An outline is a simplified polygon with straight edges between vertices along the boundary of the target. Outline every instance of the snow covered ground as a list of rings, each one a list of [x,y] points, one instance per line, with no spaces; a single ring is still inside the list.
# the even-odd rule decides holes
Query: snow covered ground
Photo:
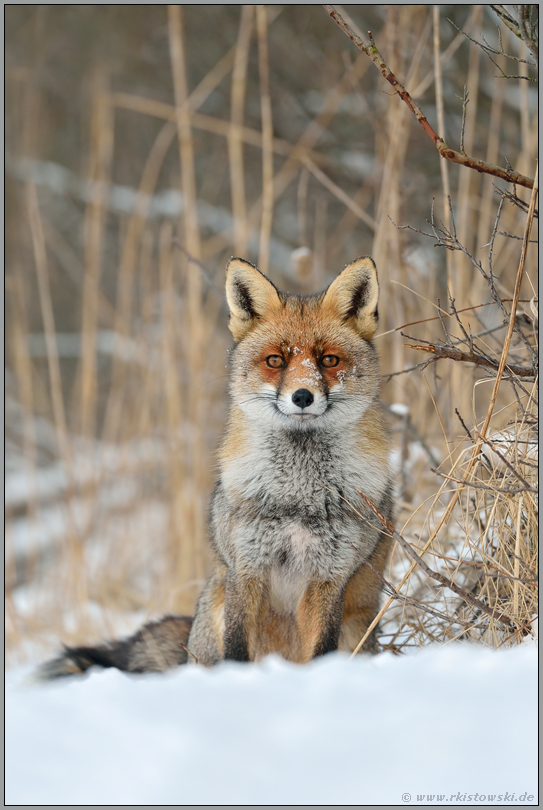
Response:
[[[272,657],[257,665],[223,664],[210,671],[191,665],[167,675],[128,676],[116,671],[93,672],[89,677],[42,685],[23,685],[24,670],[8,671],[6,707],[6,805],[464,805],[537,804],[537,647],[532,643],[497,652],[462,644],[424,650],[413,655],[396,657],[387,653],[371,659],[355,659],[335,653],[302,668]]]

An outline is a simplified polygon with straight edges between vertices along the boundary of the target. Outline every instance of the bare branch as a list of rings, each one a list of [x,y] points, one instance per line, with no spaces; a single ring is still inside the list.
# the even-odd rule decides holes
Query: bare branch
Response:
[[[473,596],[441,573],[435,571],[428,566],[407,540],[398,532],[393,527],[389,522],[379,511],[370,499],[361,491],[357,490],[362,497],[393,539],[401,545],[401,546],[414,561],[428,576],[437,581],[443,586],[448,588],[458,595],[472,606],[490,616],[513,631],[515,628],[515,623],[505,614],[494,610]]]
[[[527,64],[537,70],[537,65],[535,61],[527,60],[504,51],[501,33],[498,27],[498,36],[500,43],[499,49],[493,48],[482,35],[483,43],[480,42],[473,38],[456,26],[452,20],[448,19],[448,21],[459,33],[463,34],[466,38],[479,47],[480,47],[500,73],[498,78],[513,79],[520,79],[531,82],[537,83],[537,79],[532,78],[528,76],[518,75],[513,75],[506,73],[500,65],[491,55],[499,56],[516,61],[518,63]]]
[[[332,18],[360,50],[369,56],[385,78],[416,117],[420,125],[432,140],[442,158],[465,166],[479,172],[499,177],[508,182],[528,188],[533,188],[533,180],[516,172],[496,166],[460,153],[450,148],[440,136],[434,130],[421,109],[386,64],[377,48],[371,32],[367,32],[370,44],[366,45],[342,17],[334,6],[323,4],[323,6]]]
[[[445,614],[429,606],[418,600],[400,593],[394,587],[367,559],[364,564],[368,566],[383,582],[385,592],[388,592],[391,596],[404,604],[409,605],[440,619],[451,623],[451,618]],[[454,620],[454,624],[457,624],[467,629],[471,628],[471,623],[462,620],[457,617]],[[538,580],[519,580],[521,583],[531,583]]]
[[[522,487],[506,487],[502,488],[491,485],[473,481],[467,482],[467,486],[471,488],[480,489],[500,494],[505,494],[512,495],[527,491],[534,493],[538,493],[538,489],[528,484]],[[466,483],[462,480],[450,475],[441,472],[433,468],[430,468],[432,472],[441,477],[459,484]]]
[[[524,5],[514,6],[515,9],[520,12],[518,21],[512,17],[503,5],[499,4],[490,4],[491,8],[499,18],[506,26],[518,39],[522,40],[532,55],[537,67],[538,61],[538,45],[537,22],[532,22],[532,5]]]
[[[402,345],[416,350],[423,351],[433,354],[436,360],[446,358],[462,362],[468,362],[497,371],[499,367],[499,362],[478,354],[474,353],[469,354],[453,348],[437,346],[429,342],[427,345],[407,344]],[[510,372],[520,377],[528,377],[533,378],[537,373],[537,367],[533,366],[524,366],[513,364],[507,364],[506,367]],[[402,333],[400,334],[405,337],[410,337]]]

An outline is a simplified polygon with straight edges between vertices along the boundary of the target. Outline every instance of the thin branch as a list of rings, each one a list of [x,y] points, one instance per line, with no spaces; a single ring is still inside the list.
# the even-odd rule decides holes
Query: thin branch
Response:
[[[519,21],[515,20],[506,10],[504,5],[499,4],[490,4],[491,8],[506,26],[518,39],[522,40],[534,58],[537,68],[538,60],[538,37],[531,20],[531,9],[530,5],[525,5],[515,6],[516,9],[521,11]]]
[[[490,446],[492,450],[499,458],[502,462],[521,482],[525,487],[530,488],[531,486],[529,483],[515,468],[495,446],[495,443],[491,439],[487,437],[486,442]],[[520,463],[524,463],[522,459]],[[534,489],[533,491],[538,491]]]
[[[375,335],[374,338],[381,337],[401,330],[410,326],[426,323],[440,319],[440,316],[433,316],[433,317],[422,319],[404,324],[386,332]],[[495,302],[486,302],[486,303],[465,307],[455,311],[459,313],[476,310],[484,307],[493,306]],[[453,314],[441,310],[441,315],[444,317],[453,317]],[[411,226],[405,225],[396,225],[394,226],[400,229],[411,229]],[[519,303],[531,303],[532,299],[519,299]],[[490,330],[485,331],[477,334],[473,337],[476,337],[488,334]],[[513,299],[504,298],[501,302],[508,303]],[[503,324],[498,327],[503,329]],[[530,240],[531,242],[535,240]]]
[[[479,482],[469,481],[466,485],[470,488],[480,489],[500,494],[507,494],[512,495],[527,491],[534,493],[538,493],[538,489],[528,484],[523,487],[507,487],[501,488]],[[431,467],[430,471],[441,477],[459,484],[466,483],[463,479],[459,479],[441,472]]]
[[[507,74],[499,64],[491,55],[502,56],[505,58],[513,60],[519,63],[525,63],[536,69],[538,64],[522,58],[505,52],[503,48],[502,38],[500,30],[498,28],[498,35],[500,42],[500,46],[499,50],[490,46],[483,35],[482,37],[484,44],[474,39],[465,32],[458,28],[452,20],[448,19],[448,22],[474,44],[481,48],[495,67],[499,70],[500,74],[497,78],[514,79],[523,79],[523,80],[537,83],[537,79],[532,78],[528,76],[516,75]]]
[[[464,85],[462,102],[462,122],[461,127],[460,146],[460,150],[462,155],[466,155],[465,148],[465,132],[466,120],[467,106],[469,102],[469,96],[466,82]]]
[[[400,544],[401,546],[420,568],[430,577],[451,590],[473,607],[485,613],[495,620],[499,622],[512,630],[515,629],[515,623],[505,614],[494,610],[473,596],[441,573],[437,572],[430,568],[413,548],[409,542],[398,532],[393,527],[386,518],[382,515],[374,504],[364,493],[357,489],[358,492],[394,540]]]
[[[433,204],[429,223],[432,228],[433,236],[436,240],[435,247],[442,247],[452,251],[458,250],[468,257],[473,265],[482,275],[489,287],[492,297],[502,313],[504,324],[508,325],[510,320],[510,314],[506,309],[502,300],[495,286],[492,263],[493,259],[493,248],[504,200],[502,195],[499,206],[489,246],[489,254],[488,258],[489,268],[488,272],[483,268],[482,264],[457,238],[454,218],[451,206],[450,229],[446,228],[443,223],[439,227],[435,221]],[[512,327],[531,355],[534,366],[537,362],[537,354],[515,320]],[[411,230],[432,238],[432,235],[421,230],[408,225],[399,225],[398,228]],[[535,217],[535,203],[531,215]]]
[[[406,424],[408,430],[411,434],[414,440],[420,444],[427,454],[430,460],[436,467],[439,466],[439,461],[425,440],[421,433],[420,433],[411,419],[409,413],[407,413]],[[389,413],[397,417],[399,417],[390,406],[386,405],[386,407]],[[393,373],[389,377],[395,376]],[[403,415],[401,418],[404,419]]]
[[[439,619],[451,622],[451,617],[423,603],[418,600],[400,593],[393,586],[367,559],[364,564],[368,566],[381,580],[385,586],[384,590],[389,592],[392,597],[405,604],[421,610]],[[471,628],[471,623],[457,618],[453,622],[467,629]],[[518,580],[523,583],[532,583],[534,580]]]
[[[415,116],[426,133],[432,140],[442,158],[459,164],[483,173],[499,177],[508,182],[528,188],[533,188],[533,180],[516,172],[505,170],[499,167],[457,152],[449,147],[445,142],[435,131],[418,105],[386,64],[377,48],[371,32],[367,32],[371,44],[366,45],[341,16],[334,6],[323,4],[323,6],[337,24],[359,49],[369,56],[385,78]]]
[[[182,251],[185,255],[190,263],[195,264],[200,269],[202,276],[209,286],[216,290],[221,296],[221,298],[224,298],[224,290],[216,284],[210,276],[207,270],[201,261],[189,252],[181,240],[177,238],[172,238],[172,245]]]
[[[500,363],[479,354],[471,353],[469,354],[453,348],[437,346],[431,342],[426,345],[410,344],[402,344],[405,346],[416,350],[428,352],[432,354],[436,360],[446,358],[461,362],[468,362],[494,370],[498,370]],[[537,367],[533,366],[524,366],[508,363],[507,368],[510,372],[520,377],[528,377],[533,378],[537,373]],[[400,334],[405,337],[410,337],[402,333]]]

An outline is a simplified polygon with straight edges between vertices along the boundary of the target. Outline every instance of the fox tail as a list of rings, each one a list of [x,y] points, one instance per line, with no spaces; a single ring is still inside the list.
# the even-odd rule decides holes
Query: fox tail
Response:
[[[130,673],[160,672],[186,663],[188,656],[186,647],[193,619],[186,616],[165,616],[159,620],[146,624],[132,636],[126,639],[110,641],[94,647],[64,647],[64,651],[57,657],[41,665],[36,673],[37,680],[46,681],[68,676],[82,674],[94,666],[105,668],[113,667]]]

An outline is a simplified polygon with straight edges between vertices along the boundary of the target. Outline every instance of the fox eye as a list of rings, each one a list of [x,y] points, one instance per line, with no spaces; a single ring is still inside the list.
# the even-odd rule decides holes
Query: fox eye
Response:
[[[276,369],[283,368],[286,364],[284,358],[280,355],[271,355],[266,358],[266,362],[268,367]]]
[[[327,368],[331,368],[336,366],[340,363],[340,358],[334,355],[324,355],[320,361],[321,365]]]

